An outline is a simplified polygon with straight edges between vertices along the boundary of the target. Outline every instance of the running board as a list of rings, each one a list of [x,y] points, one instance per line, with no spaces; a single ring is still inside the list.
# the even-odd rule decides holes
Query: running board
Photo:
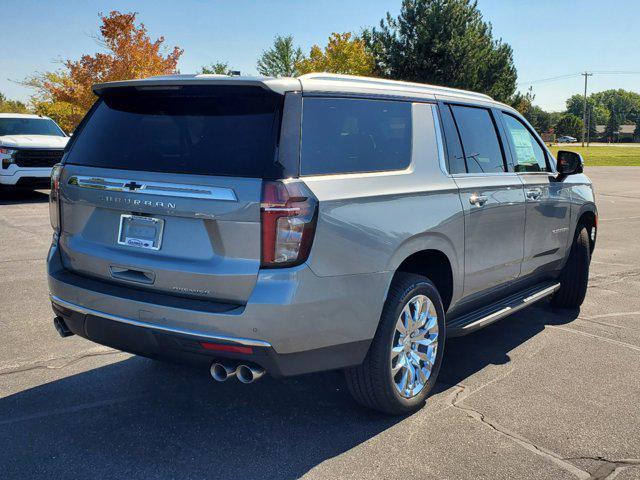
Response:
[[[447,337],[454,337],[466,335],[497,321],[522,309],[552,294],[560,288],[560,283],[554,282],[549,282],[537,285],[500,300],[482,309],[462,316],[454,319],[446,325],[447,333]]]

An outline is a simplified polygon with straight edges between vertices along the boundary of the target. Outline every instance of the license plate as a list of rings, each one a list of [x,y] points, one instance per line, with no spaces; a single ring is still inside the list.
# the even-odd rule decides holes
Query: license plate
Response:
[[[121,214],[118,236],[118,244],[133,247],[155,250],[160,250],[164,225],[164,220],[152,217],[146,217],[127,214]]]

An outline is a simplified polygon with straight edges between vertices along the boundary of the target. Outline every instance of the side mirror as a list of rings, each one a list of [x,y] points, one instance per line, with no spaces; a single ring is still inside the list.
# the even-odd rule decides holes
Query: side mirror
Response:
[[[570,175],[574,174],[583,173],[584,162],[580,154],[570,151],[566,151],[562,150],[557,152],[557,168],[558,172],[562,175]]]

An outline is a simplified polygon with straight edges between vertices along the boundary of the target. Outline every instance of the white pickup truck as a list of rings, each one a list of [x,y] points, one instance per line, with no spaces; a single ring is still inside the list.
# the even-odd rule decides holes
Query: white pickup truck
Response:
[[[61,128],[50,118],[37,115],[26,114],[0,113],[0,189],[4,186],[33,186],[48,187],[52,167],[61,160],[66,145],[69,138]]]

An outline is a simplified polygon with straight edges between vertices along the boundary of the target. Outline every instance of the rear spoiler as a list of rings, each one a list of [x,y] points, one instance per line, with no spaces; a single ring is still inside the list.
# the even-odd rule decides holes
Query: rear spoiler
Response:
[[[93,91],[96,95],[100,96],[112,89],[131,87],[143,89],[158,89],[191,85],[225,85],[248,86],[259,87],[272,92],[283,95],[286,91],[300,91],[302,87],[299,80],[292,78],[248,77],[234,77],[223,75],[200,74],[196,75],[177,75],[153,77],[143,79],[118,81],[102,83],[93,85]]]

